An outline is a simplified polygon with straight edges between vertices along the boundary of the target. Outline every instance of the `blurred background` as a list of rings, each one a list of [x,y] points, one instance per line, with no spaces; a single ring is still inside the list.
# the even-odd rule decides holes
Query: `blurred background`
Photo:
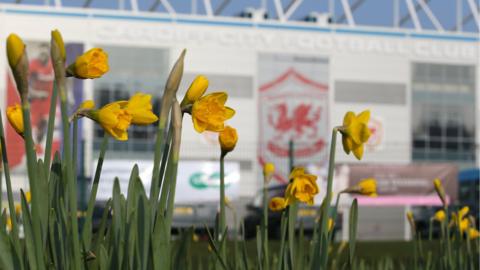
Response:
[[[334,192],[339,191],[365,178],[377,178],[379,196],[375,198],[358,198],[360,207],[358,239],[363,240],[409,240],[411,233],[404,213],[413,209],[419,227],[426,231],[430,217],[442,205],[434,191],[432,182],[436,177],[442,180],[452,207],[467,205],[478,218],[479,190],[480,93],[479,88],[480,69],[479,4],[474,0],[324,0],[247,0],[71,0],[5,1],[0,2],[0,47],[5,51],[4,44],[9,33],[15,32],[25,40],[30,61],[30,78],[33,130],[37,153],[42,156],[53,78],[49,52],[50,31],[59,28],[67,45],[67,62],[73,62],[76,56],[93,47],[101,47],[109,54],[110,72],[98,80],[70,80],[72,112],[84,99],[93,99],[98,106],[120,99],[127,99],[138,90],[151,94],[156,112],[170,68],[183,48],[187,49],[184,76],[178,94],[181,99],[192,80],[201,73],[210,79],[209,91],[228,91],[228,105],[236,110],[236,116],[227,123],[238,129],[239,140],[235,151],[228,155],[226,166],[227,195],[236,210],[229,213],[229,228],[236,228],[244,222],[247,237],[252,236],[259,221],[262,198],[258,192],[263,186],[262,167],[265,162],[273,162],[277,169],[274,180],[269,185],[270,195],[282,195],[290,165],[305,166],[310,172],[319,176],[320,193],[316,199],[317,206],[324,196],[331,129],[342,123],[345,112],[369,109],[372,115],[369,124],[372,135],[367,145],[363,160],[359,162],[344,153],[338,141],[337,146]],[[174,226],[178,228],[213,226],[219,198],[219,150],[216,133],[195,133],[189,117],[185,117],[178,177]],[[128,142],[110,140],[98,194],[99,210],[111,194],[114,177],[118,177],[125,194],[131,168],[138,163],[144,185],[149,189],[156,125],[130,128]],[[82,120],[79,129],[79,199],[85,202],[103,134],[102,129],[89,120]],[[7,148],[16,191],[27,188],[23,140],[8,126],[7,131]],[[19,100],[4,53],[0,56],[0,104],[5,108]],[[337,239],[347,239],[347,213],[353,197],[343,196],[340,202],[340,215],[336,222]],[[306,207],[298,212],[307,230],[313,225],[316,208]],[[56,126],[54,144],[56,151],[62,148],[60,120]],[[271,213],[272,224],[278,221],[278,215]]]

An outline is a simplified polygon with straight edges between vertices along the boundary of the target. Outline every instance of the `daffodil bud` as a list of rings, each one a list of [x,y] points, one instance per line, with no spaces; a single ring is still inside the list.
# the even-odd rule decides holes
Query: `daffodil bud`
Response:
[[[12,69],[14,69],[17,65],[24,54],[25,50],[25,45],[21,38],[17,35],[13,33],[8,36],[7,41],[7,55],[9,64]]]
[[[433,181],[435,190],[437,194],[441,200],[443,205],[446,206],[447,203],[446,198],[445,192],[441,181],[439,180],[441,179],[436,179]]]
[[[342,191],[342,193],[358,194],[372,197],[376,197],[377,195],[377,184],[375,179],[371,178],[367,178],[362,180],[354,186],[346,189],[347,190]]]
[[[219,134],[219,140],[223,156],[227,153],[232,151],[235,147],[238,140],[238,137],[236,129],[229,126],[226,126],[223,131],[222,130]]]
[[[28,96],[28,59],[26,51],[26,47],[24,43],[20,37],[13,33],[8,36],[7,41],[7,55],[9,64],[16,83],[17,89],[22,99],[26,101]]]
[[[263,168],[264,181],[266,185],[267,184],[271,181],[271,180],[273,176],[275,171],[275,167],[273,163],[266,163]]]
[[[193,81],[187,91],[181,103],[182,107],[187,105],[192,104],[200,98],[206,91],[208,87],[209,83],[208,79],[204,76],[202,75],[198,75]]]
[[[23,136],[24,130],[24,124],[21,106],[19,104],[15,104],[15,105],[7,107],[7,111],[6,112],[7,118],[10,124],[19,135]]]
[[[52,55],[54,54],[53,51],[58,49],[58,52],[59,56],[63,63],[65,63],[66,59],[66,52],[64,42],[61,33],[57,30],[56,29],[51,32],[51,41],[52,51]],[[55,47],[56,45],[56,49]]]
[[[438,211],[434,214],[433,219],[439,222],[443,222],[445,220],[446,216],[446,214],[444,210],[440,210]]]
[[[410,211],[407,211],[406,216],[411,228],[414,233],[416,229],[415,222],[413,215],[414,214]]]
[[[70,65],[67,70],[67,76],[72,76],[81,79],[91,79],[98,78],[104,75],[109,70],[108,59],[108,55],[100,48],[93,48],[81,55],[76,58],[75,62]]]
[[[328,220],[328,224],[327,228],[328,226],[328,231],[331,232],[333,230],[334,226],[334,222],[332,218],[329,218]]]
[[[270,210],[276,212],[281,211],[287,207],[286,202],[284,198],[280,197],[275,197],[270,200],[269,205],[268,205]]]

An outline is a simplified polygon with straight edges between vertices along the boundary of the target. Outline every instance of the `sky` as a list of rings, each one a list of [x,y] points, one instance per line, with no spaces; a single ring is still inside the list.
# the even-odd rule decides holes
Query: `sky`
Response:
[[[380,26],[393,27],[393,2],[398,1],[400,4],[400,18],[409,13],[406,4],[406,0],[368,0],[364,0],[362,5],[355,11],[354,16],[357,25]],[[451,30],[455,26],[456,18],[456,10],[457,0],[430,0],[429,5],[432,11],[443,26],[445,30]],[[304,0],[301,6],[296,10],[292,16],[291,20],[302,20],[305,16],[314,11],[322,13],[328,12],[328,4],[331,0]],[[257,8],[261,7],[262,0],[234,0],[230,0],[223,10],[222,15],[229,16],[238,16],[245,8],[250,7]],[[91,0],[91,7],[98,8],[117,9],[122,1],[126,9],[130,9],[130,0]],[[192,13],[192,0],[168,0],[176,12],[188,14]],[[435,29],[424,12],[420,11],[418,15],[423,28],[433,30]],[[63,6],[77,7],[81,7],[86,0],[61,0]],[[156,0],[137,0],[140,10],[148,11],[150,7]],[[269,18],[277,18],[273,2],[273,0],[264,0],[267,4],[267,10]],[[21,0],[24,4],[44,5],[46,1],[53,5],[54,0]],[[474,20],[470,20],[470,22],[464,26],[464,31],[478,33],[478,29],[475,25]],[[335,15],[338,19],[343,13],[343,9],[340,0],[335,0]],[[202,0],[196,0],[197,4],[197,14],[204,15],[206,11]],[[463,5],[463,16],[470,13],[467,0],[460,0]],[[213,9],[221,5],[224,0],[212,0]],[[413,24],[410,19],[403,27],[408,28],[413,28]],[[156,12],[165,12],[165,8],[161,5],[159,5]],[[0,3],[14,3],[16,0],[0,0]],[[291,0],[281,0],[285,8]],[[351,4],[359,0],[348,0]],[[415,3],[419,0],[411,0]],[[479,0],[473,0],[478,4]]]

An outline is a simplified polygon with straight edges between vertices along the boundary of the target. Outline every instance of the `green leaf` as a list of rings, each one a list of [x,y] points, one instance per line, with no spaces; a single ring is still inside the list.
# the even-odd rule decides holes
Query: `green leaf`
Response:
[[[21,190],[21,202],[23,222],[25,238],[24,240],[27,258],[30,269],[35,270],[39,267],[37,258],[37,254],[35,248],[34,238],[33,234],[32,223],[30,214],[23,190]]]
[[[10,243],[9,237],[4,230],[0,230],[0,263],[1,269],[14,269],[13,260],[13,248],[11,244]],[[1,227],[5,228],[3,223]]]
[[[354,263],[355,253],[355,248],[357,232],[358,214],[358,206],[357,199],[354,199],[350,210],[349,217],[349,263],[350,267],[353,267]]]

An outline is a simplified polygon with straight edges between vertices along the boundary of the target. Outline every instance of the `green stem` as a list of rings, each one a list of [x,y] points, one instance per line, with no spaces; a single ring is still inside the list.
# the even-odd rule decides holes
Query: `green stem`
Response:
[[[37,185],[36,172],[36,154],[32,135],[30,115],[30,105],[26,96],[22,96],[22,110],[24,122],[24,133],[25,149],[27,156],[28,175],[31,192],[32,202],[31,200],[32,221],[37,221],[40,223],[33,224],[33,234],[36,252],[37,262],[38,269],[44,269],[45,265],[43,253],[42,237],[41,232],[42,226],[47,226],[47,224],[41,224],[40,213],[41,211],[40,206],[41,194]],[[22,93],[26,93],[24,90]]]
[[[77,192],[76,194],[77,184],[76,177],[74,177],[73,172],[71,146],[68,114],[67,99],[67,92],[65,86],[65,79],[63,76],[60,81],[56,80],[60,95],[61,112],[64,143],[63,148],[64,158],[66,165],[66,174],[69,197],[70,218],[73,249],[73,265],[74,269],[79,270],[81,265],[80,247],[78,231],[77,208]]]
[[[82,234],[84,241],[84,245],[87,250],[90,248],[91,237],[85,237],[86,235],[90,236],[92,232],[88,232],[85,230],[91,230],[91,225],[93,217],[93,212],[95,204],[99,183],[100,178],[103,164],[108,144],[108,135],[104,134],[100,150],[99,156],[95,173],[90,194],[87,209],[84,226],[83,229]]]
[[[219,234],[217,234],[220,238],[216,240],[222,243],[223,243],[220,247],[220,254],[225,261],[226,257],[225,242],[223,239],[227,236],[222,234],[224,233],[227,234],[226,229],[226,222],[225,201],[225,183],[224,179],[225,175],[224,170],[224,161],[225,155],[226,154],[222,153],[220,159],[220,205],[219,226]]]
[[[263,195],[263,212],[262,227],[262,254],[263,268],[264,270],[268,270],[269,268],[269,261],[268,240],[269,242],[268,235],[268,193],[267,184],[265,180],[264,182]]]
[[[333,221],[332,230],[333,231],[329,232],[329,243],[333,241],[334,234],[334,230],[333,229],[335,227],[336,217],[337,219],[338,210],[339,200],[342,193],[341,192],[337,194],[337,196],[334,211],[332,215],[332,221]]]
[[[330,205],[332,189],[332,185],[335,165],[336,140],[337,135],[338,127],[334,127],[332,131],[330,150],[329,163],[327,180],[326,201],[325,208],[322,213],[321,224],[321,231],[320,229],[321,239],[325,235],[325,231],[327,227],[328,217],[328,210]],[[327,269],[328,253],[326,250],[321,250],[321,269]]]
[[[72,142],[72,149],[73,147],[72,154],[72,169],[74,178],[77,179],[78,174],[77,169],[77,162],[78,156],[77,158],[78,148],[78,119],[74,119],[73,121],[73,125],[72,136],[73,137]]]
[[[432,241],[432,235],[433,231],[432,233],[433,227],[433,221],[435,220],[431,219],[430,218],[429,225],[429,238],[428,236],[429,241]]]
[[[453,262],[451,244],[450,234],[449,221],[449,214],[448,209],[445,205],[444,207],[445,214],[446,216],[445,220],[446,228],[446,237],[447,247],[447,251],[448,257],[447,255],[448,260],[448,264],[451,270],[452,268],[453,270]]]
[[[56,83],[53,84],[53,89],[51,98],[50,103],[49,115],[47,131],[46,140],[45,152],[44,157],[45,167],[48,174],[50,173],[50,169],[52,146],[53,136],[55,124],[56,109],[57,101],[57,95],[58,91],[56,85]]]

